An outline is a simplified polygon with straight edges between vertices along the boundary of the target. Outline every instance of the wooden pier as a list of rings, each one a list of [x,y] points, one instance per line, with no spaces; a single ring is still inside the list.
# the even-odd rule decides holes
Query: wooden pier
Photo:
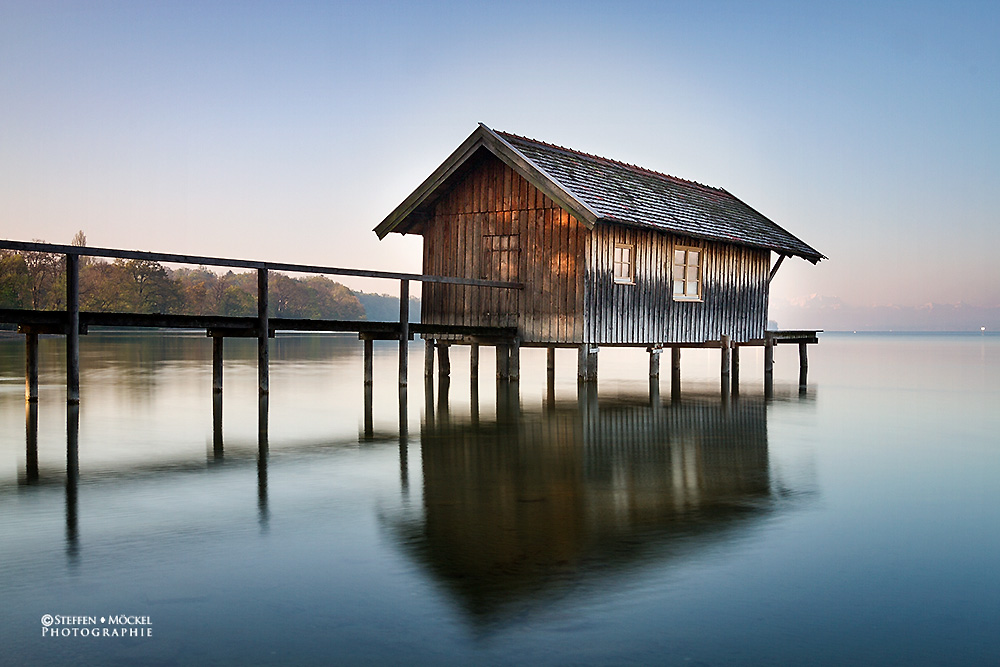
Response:
[[[269,340],[277,331],[354,332],[365,342],[365,368],[370,372],[373,352],[372,340],[399,340],[399,386],[407,385],[408,344],[414,335],[435,336],[458,336],[471,339],[481,338],[515,346],[516,328],[502,327],[410,323],[409,318],[409,285],[410,281],[453,284],[486,289],[521,290],[521,283],[320,266],[266,262],[225,258],[0,240],[0,249],[24,252],[39,252],[65,255],[66,287],[66,309],[61,311],[14,309],[0,309],[0,324],[16,324],[26,341],[26,401],[36,401],[38,397],[38,335],[43,334],[65,335],[66,339],[66,370],[67,402],[73,405],[80,402],[80,338],[92,326],[182,329],[204,329],[213,340],[213,391],[223,391],[222,361],[225,337],[252,337],[258,339],[258,388],[261,395],[269,393]],[[81,256],[252,269],[257,273],[257,317],[241,317],[209,315],[157,314],[81,311],[79,305],[79,269]],[[272,271],[282,271],[396,280],[400,287],[400,315],[398,321],[333,320],[268,317],[268,276]],[[372,380],[368,371],[365,382]]]
[[[480,348],[483,344],[496,347],[496,380],[515,383],[520,379],[520,348],[525,347],[547,347],[547,377],[551,386],[554,381],[556,347],[572,348],[578,351],[578,380],[582,383],[597,382],[599,345],[588,343],[581,344],[525,342],[516,326],[495,326],[452,323],[410,323],[408,294],[410,281],[495,290],[523,290],[523,284],[514,282],[243,260],[236,259],[0,240],[0,249],[28,252],[58,253],[65,255],[66,279],[66,310],[0,309],[0,323],[15,324],[26,342],[25,397],[28,402],[38,401],[38,335],[64,335],[66,339],[66,401],[72,405],[80,402],[80,336],[88,333],[90,327],[121,327],[202,330],[213,340],[213,393],[223,392],[224,338],[256,338],[258,342],[258,387],[261,397],[269,393],[269,340],[278,332],[355,332],[363,342],[365,388],[370,388],[373,381],[373,341],[378,340],[399,340],[398,386],[407,386],[408,342],[418,335],[425,339],[424,376],[433,377],[435,356],[440,377],[450,377],[450,349],[456,345],[470,346],[470,373],[474,383],[478,380]],[[139,260],[252,269],[257,273],[257,316],[241,316],[124,313],[80,311],[79,304],[79,269],[81,256]],[[393,321],[337,320],[270,317],[268,313],[269,273],[283,271],[375,278],[400,281],[400,319]],[[671,397],[680,396],[682,348],[720,348],[720,391],[724,397],[740,393],[740,348],[750,346],[764,347],[764,396],[773,394],[773,347],[779,344],[794,344],[799,346],[799,387],[804,391],[808,379],[807,345],[818,343],[817,330],[799,331],[767,331],[762,338],[735,343],[728,335],[720,334],[719,340],[645,346],[649,355],[649,379],[659,379],[661,350],[670,347]]]

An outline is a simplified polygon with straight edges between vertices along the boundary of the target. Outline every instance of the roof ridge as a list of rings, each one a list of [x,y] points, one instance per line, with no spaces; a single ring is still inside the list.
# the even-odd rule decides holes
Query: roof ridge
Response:
[[[595,160],[620,166],[630,170],[641,172],[660,178],[665,179],[687,185],[691,185],[732,196],[727,190],[688,179],[675,176],[637,165],[625,162],[546,142],[504,131],[494,130],[499,135],[532,143]]]

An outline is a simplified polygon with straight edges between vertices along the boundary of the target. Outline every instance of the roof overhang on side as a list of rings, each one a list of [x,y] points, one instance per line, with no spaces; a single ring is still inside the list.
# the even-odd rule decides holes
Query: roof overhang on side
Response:
[[[593,229],[600,216],[591,208],[560,185],[542,169],[481,122],[479,127],[411,194],[374,229],[380,240],[390,232],[407,233],[413,231],[430,216],[434,204],[479,160],[484,150],[501,160],[588,227]]]

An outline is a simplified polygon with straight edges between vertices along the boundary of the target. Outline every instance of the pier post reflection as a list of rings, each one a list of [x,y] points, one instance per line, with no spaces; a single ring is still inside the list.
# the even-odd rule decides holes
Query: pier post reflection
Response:
[[[405,385],[400,385],[398,393],[399,445],[400,473],[401,490],[403,495],[407,496],[409,492],[408,457],[408,421],[407,388]],[[428,385],[425,381],[425,390]]]
[[[367,382],[364,386],[364,427],[363,436],[365,440],[370,441],[374,438],[374,423],[373,414],[374,400],[373,385]]]
[[[37,483],[39,478],[37,438],[38,428],[38,405],[36,401],[26,401],[25,406],[26,415],[25,419],[26,447],[25,484],[31,485]]]
[[[268,436],[268,393],[260,393],[258,399],[258,444],[257,467],[258,495],[258,506],[259,524],[264,532],[268,529],[269,519],[268,490],[268,457],[269,453]]]
[[[224,457],[223,418],[223,393],[221,392],[213,392],[213,460],[220,463]]]
[[[75,563],[79,556],[78,497],[79,459],[79,403],[67,403],[66,438],[66,545],[67,555],[71,563]]]

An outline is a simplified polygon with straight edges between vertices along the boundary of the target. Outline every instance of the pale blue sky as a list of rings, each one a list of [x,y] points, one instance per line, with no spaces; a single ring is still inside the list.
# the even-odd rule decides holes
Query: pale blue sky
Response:
[[[818,294],[858,305],[966,302],[986,306],[1000,305],[1000,273],[995,258],[1000,230],[1000,3],[605,2],[601,3],[8,2],[0,0],[0,237],[66,242],[81,228],[95,245],[363,267],[418,270],[420,239],[377,239],[371,230],[476,127],[476,122],[726,188],[830,257],[816,268],[800,260],[785,263],[773,287],[776,300]]]

